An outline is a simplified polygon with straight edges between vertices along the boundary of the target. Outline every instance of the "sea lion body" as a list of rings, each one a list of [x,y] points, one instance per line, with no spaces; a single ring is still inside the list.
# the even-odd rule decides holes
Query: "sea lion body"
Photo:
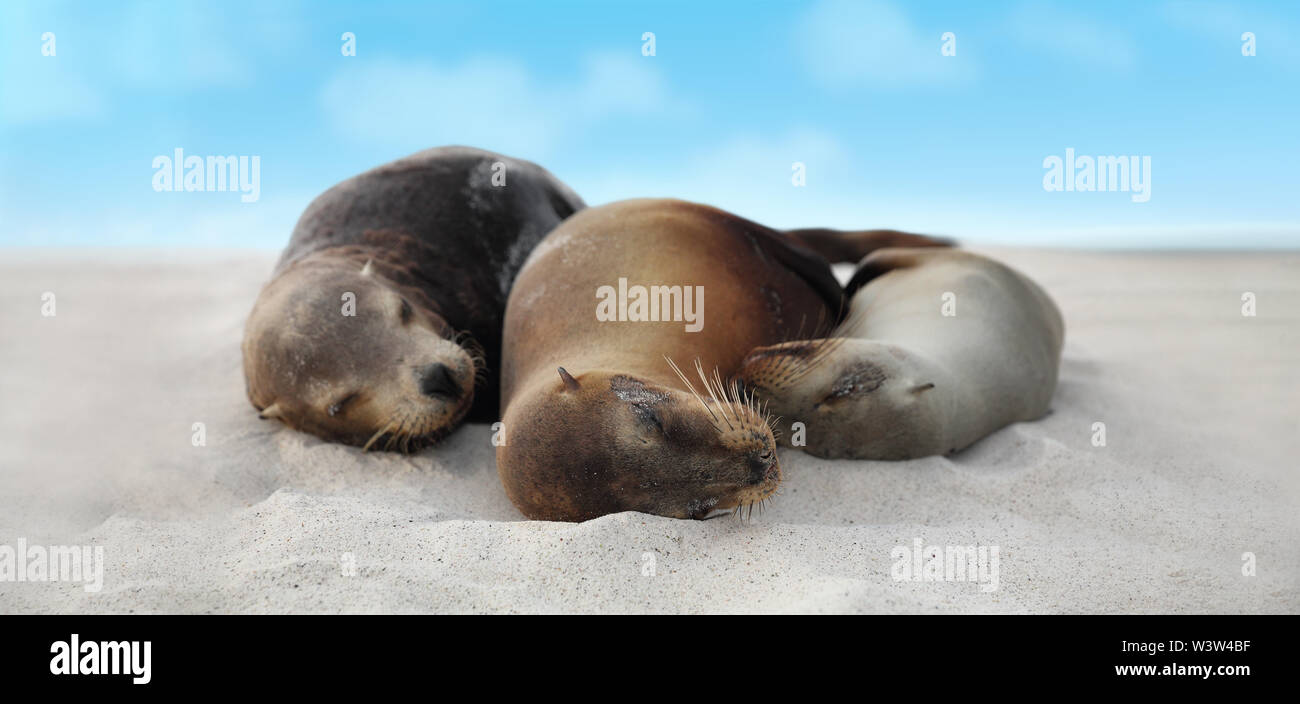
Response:
[[[1006,265],[967,251],[947,249],[886,248],[865,257],[846,290],[852,296],[846,319],[830,338],[787,343],[754,350],[737,376],[743,386],[790,422],[802,421],[806,428],[806,451],[819,456],[897,460],[959,451],[1007,424],[1037,419],[1046,413],[1057,379],[1064,327],[1058,308],[1038,285]]]
[[[535,249],[519,276],[507,307],[503,351],[502,400],[506,443],[497,449],[498,472],[509,497],[527,517],[579,521],[626,509],[693,519],[760,501],[773,492],[780,477],[773,438],[764,415],[723,383],[751,348],[790,339],[835,319],[842,293],[823,258],[791,245],[777,232],[714,208],[675,200],[632,200],[584,210],[562,224]],[[702,286],[703,323],[698,332],[689,332],[687,320],[601,321],[596,313],[602,287],[619,287],[622,278],[628,286],[679,286],[686,297]],[[691,381],[696,396],[665,358],[673,359]],[[675,307],[664,301],[659,318]]]
[[[500,330],[510,286],[530,251],[552,228],[585,204],[566,186],[536,164],[468,147],[447,147],[427,150],[379,167],[334,186],[309,204],[248,320],[243,347],[245,373],[250,401],[266,417],[277,417],[290,426],[331,440],[361,445],[387,439],[386,445],[408,450],[442,437],[464,417],[486,420],[497,417]]]

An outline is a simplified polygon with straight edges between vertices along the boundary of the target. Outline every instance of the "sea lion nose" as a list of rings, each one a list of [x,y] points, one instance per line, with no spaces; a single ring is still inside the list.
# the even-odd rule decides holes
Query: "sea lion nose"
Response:
[[[424,395],[432,397],[443,397],[458,398],[461,393],[461,388],[454,378],[449,368],[441,363],[433,363],[420,370],[419,375],[420,390]]]
[[[750,474],[749,480],[751,484],[761,484],[768,481],[779,480],[780,476],[780,471],[778,462],[774,455],[770,455],[765,458],[761,457],[751,459],[749,466]]]

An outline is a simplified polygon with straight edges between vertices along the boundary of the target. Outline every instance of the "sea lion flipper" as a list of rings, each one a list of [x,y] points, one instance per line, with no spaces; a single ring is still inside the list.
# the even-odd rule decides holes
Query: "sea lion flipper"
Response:
[[[891,247],[877,250],[869,254],[860,261],[853,275],[844,287],[844,295],[850,298],[862,287],[874,279],[892,270],[915,266],[922,261],[922,251],[914,248],[897,248]]]
[[[787,268],[801,278],[819,294],[832,312],[836,315],[845,308],[843,295],[843,291],[831,270],[829,262],[819,254],[795,241],[782,237],[773,231],[771,236],[764,238],[765,249]]]
[[[787,238],[816,253],[831,263],[855,263],[877,250],[889,247],[950,247],[956,244],[952,239],[886,229],[864,230],[842,230],[826,228],[803,228],[782,231]]]

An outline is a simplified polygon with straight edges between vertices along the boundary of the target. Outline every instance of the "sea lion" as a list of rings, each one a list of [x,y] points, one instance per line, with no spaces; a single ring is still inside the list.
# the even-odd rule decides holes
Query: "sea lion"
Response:
[[[1046,413],[1056,384],[1064,330],[1061,315],[1049,296],[1029,278],[994,260],[966,251],[947,249],[884,248],[864,258],[845,290],[851,300],[845,321],[827,338],[788,342],[753,350],[735,377],[745,391],[765,403],[788,422],[804,422],[807,451],[820,457],[898,460],[958,451],[1010,423],[1037,419]]]
[[[260,414],[331,441],[412,451],[441,438],[465,417],[496,419],[499,393],[495,370],[499,368],[501,323],[510,286],[530,251],[553,227],[585,204],[552,174],[532,163],[468,147],[444,147],[423,151],[348,179],[316,198],[302,215],[270,281],[262,291],[247,321],[242,349],[248,397]]]
[[[808,334],[821,322],[835,323],[843,297],[826,261],[773,230],[712,207],[676,200],[628,200],[585,210],[566,220],[533,251],[518,278],[506,308],[503,350],[502,397],[505,442],[497,448],[497,469],[508,496],[524,515],[537,519],[579,521],[626,509],[679,518],[699,518],[760,503],[775,491],[781,475],[768,418],[749,398],[723,382],[751,349]],[[615,290],[629,290],[626,321],[598,319],[599,308]],[[643,287],[653,306],[634,312],[637,287]],[[692,333],[687,317],[702,310],[702,328]]]

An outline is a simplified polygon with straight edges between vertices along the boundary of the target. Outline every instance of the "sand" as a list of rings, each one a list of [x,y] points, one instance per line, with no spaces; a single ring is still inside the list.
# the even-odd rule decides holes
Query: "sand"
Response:
[[[238,351],[243,321],[276,256],[271,251],[8,250],[0,260],[0,544],[103,546],[103,588],[93,594],[75,582],[0,582],[0,613],[383,612],[1228,612],[1300,613],[1300,478],[1300,254],[1159,254],[986,249],[1037,279],[1057,299],[1068,325],[1061,380],[1048,418],[1003,429],[961,454],[905,462],[825,461],[784,449],[782,493],[760,516],[689,522],[627,512],[575,525],[525,521],[497,484],[488,426],[464,426],[443,445],[406,457],[332,445],[257,418],[245,399]],[[998,587],[967,581],[899,581],[894,550],[921,545],[998,547]],[[41,316],[41,294],[56,293],[56,316]],[[1257,316],[1240,314],[1245,291],[1257,296]],[[1106,446],[1092,444],[1095,422],[1106,423]],[[193,423],[204,423],[206,445],[193,446]],[[1254,575],[1243,575],[1244,553],[1253,553]]]

